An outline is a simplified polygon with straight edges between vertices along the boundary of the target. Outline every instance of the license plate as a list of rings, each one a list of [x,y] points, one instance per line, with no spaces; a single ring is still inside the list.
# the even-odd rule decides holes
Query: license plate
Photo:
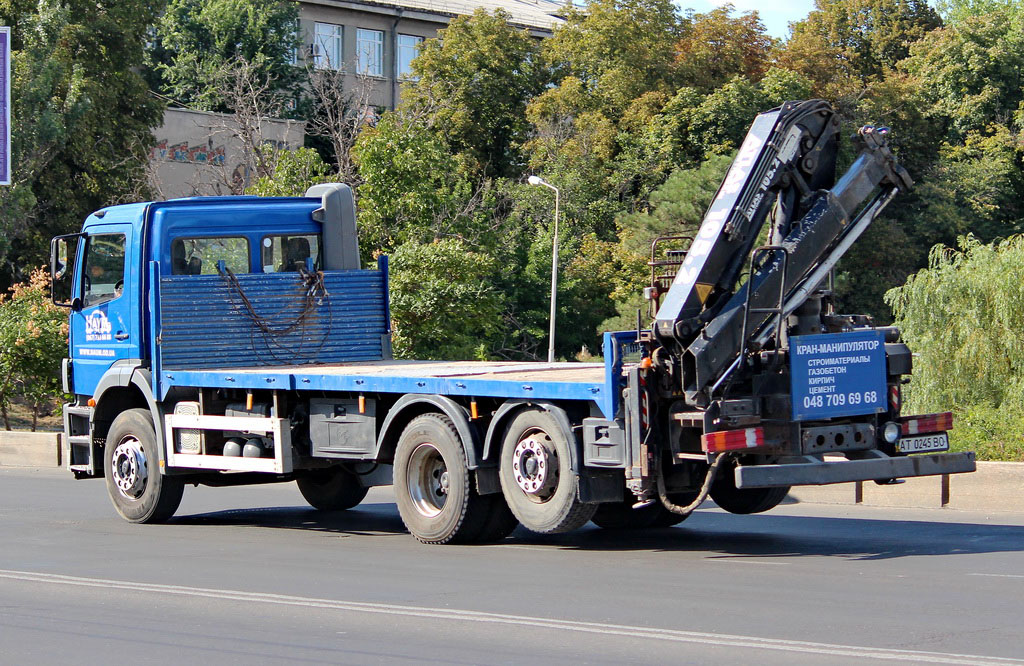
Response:
[[[944,432],[936,434],[916,436],[904,437],[899,440],[897,445],[900,452],[907,453],[932,452],[937,451],[945,451],[949,449],[948,434]]]

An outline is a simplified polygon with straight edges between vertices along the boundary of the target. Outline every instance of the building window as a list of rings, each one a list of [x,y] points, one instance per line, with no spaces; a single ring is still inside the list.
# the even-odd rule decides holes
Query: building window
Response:
[[[357,36],[358,73],[366,75],[379,77],[383,76],[383,50],[384,32],[375,30],[357,29]]]
[[[340,69],[342,62],[342,25],[316,22],[314,30],[314,41],[312,45],[312,54],[316,68],[323,69]]]
[[[400,78],[410,79],[415,78],[413,72],[411,64],[413,60],[418,54],[424,40],[423,37],[411,35],[397,34],[397,76]]]

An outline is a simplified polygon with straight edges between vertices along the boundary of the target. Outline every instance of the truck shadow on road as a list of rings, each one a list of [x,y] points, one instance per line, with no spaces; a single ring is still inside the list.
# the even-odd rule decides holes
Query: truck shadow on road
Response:
[[[590,524],[569,534],[541,535],[519,528],[509,537],[488,546],[560,550],[659,552],[703,552],[731,558],[835,557],[852,560],[880,560],[905,557],[1024,551],[1024,526],[939,521],[779,515],[765,514],[750,516],[730,515],[714,509],[699,510],[684,523],[672,528],[640,530],[605,530]],[[282,507],[220,511],[182,516],[171,520],[176,525],[257,527],[296,530],[340,536],[399,537],[411,540],[393,504],[364,504],[350,511],[322,512],[303,507]]]
[[[514,534],[518,543],[581,550],[676,552],[707,552],[730,558],[756,558],[833,557],[851,560],[881,560],[906,557],[1024,551],[1024,526],[902,520],[760,515],[756,516],[736,516],[714,511],[699,511],[682,524],[672,528],[628,532],[614,532],[590,527],[568,535],[536,535],[520,530]]]

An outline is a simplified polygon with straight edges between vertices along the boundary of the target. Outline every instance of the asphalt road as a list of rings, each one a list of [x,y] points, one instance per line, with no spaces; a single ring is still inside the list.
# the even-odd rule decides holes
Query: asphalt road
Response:
[[[1024,664],[1024,515],[788,504],[760,516],[733,516],[709,507],[675,528],[630,534],[608,532],[589,526],[572,534],[544,537],[519,531],[501,544],[487,546],[423,547],[404,531],[388,489],[375,489],[359,509],[326,515],[308,509],[293,484],[244,488],[188,488],[179,514],[166,525],[138,526],[122,522],[110,507],[102,481],[74,481],[63,471],[0,469],[0,664],[234,663],[675,663],[892,663]]]

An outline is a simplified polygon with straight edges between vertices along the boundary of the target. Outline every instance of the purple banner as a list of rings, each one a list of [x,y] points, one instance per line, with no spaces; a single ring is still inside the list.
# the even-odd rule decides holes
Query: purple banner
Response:
[[[11,161],[11,139],[10,134],[11,110],[10,87],[11,52],[10,43],[10,27],[0,27],[0,77],[3,77],[0,81],[0,185],[10,185],[11,181],[10,165]]]

